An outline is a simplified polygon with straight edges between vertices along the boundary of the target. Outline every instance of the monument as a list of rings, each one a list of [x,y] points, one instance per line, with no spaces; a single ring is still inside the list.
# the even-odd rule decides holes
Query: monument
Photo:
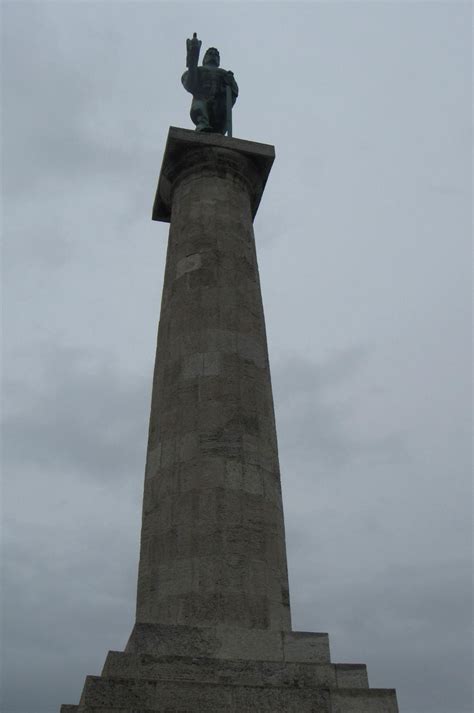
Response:
[[[196,131],[225,134],[232,137],[232,108],[238,95],[238,86],[231,71],[226,71],[220,68],[220,56],[218,50],[211,46],[204,55],[202,67],[198,67],[198,62],[201,43],[195,32],[193,38],[187,40],[187,69],[182,78],[183,87],[193,95],[190,115],[192,120],[196,125]]]
[[[217,49],[207,50],[202,67],[198,67],[200,42],[195,35],[187,44],[187,70],[181,81],[193,95],[191,114],[196,131],[170,127],[152,214],[154,220],[169,222],[170,226],[153,385],[144,489],[143,512],[135,624],[124,652],[109,651],[100,676],[87,676],[79,705],[63,705],[60,713],[398,713],[396,695],[393,689],[370,689],[365,665],[331,663],[327,633],[293,632],[291,621],[282,500],[271,382],[253,227],[253,223],[275,155],[272,146],[231,137],[231,113],[238,91],[233,74],[220,69]]]

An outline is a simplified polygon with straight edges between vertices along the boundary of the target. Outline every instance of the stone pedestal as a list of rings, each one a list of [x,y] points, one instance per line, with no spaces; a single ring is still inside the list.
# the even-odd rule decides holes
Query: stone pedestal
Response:
[[[153,386],[144,492],[136,622],[124,653],[109,652],[101,677],[88,676],[79,706],[63,706],[62,713],[210,712],[397,713],[395,691],[369,689],[365,665],[331,664],[327,635],[291,631],[285,539],[275,423],[264,320],[252,223],[274,158],[273,147],[216,135],[170,128],[152,218],[170,223],[170,229]]]

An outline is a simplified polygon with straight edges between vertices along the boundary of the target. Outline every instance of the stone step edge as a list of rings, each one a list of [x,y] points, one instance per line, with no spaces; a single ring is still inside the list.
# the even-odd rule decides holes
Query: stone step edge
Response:
[[[160,663],[171,663],[176,660],[185,663],[191,663],[197,661],[215,662],[224,666],[228,664],[270,665],[281,666],[287,664],[296,664],[307,667],[332,666],[349,669],[359,669],[366,668],[366,664],[362,663],[333,662],[317,661],[295,661],[268,659],[258,659],[222,658],[207,656],[181,655],[167,654],[133,653],[116,650],[109,650],[108,656],[127,657],[138,659],[142,658],[148,661]]]
[[[394,704],[393,713],[398,712],[398,707],[396,703],[396,689],[366,689],[365,691],[357,689],[348,689],[348,696],[353,696],[362,697],[362,694],[367,696],[367,690],[373,692],[380,697],[388,698],[392,699]],[[156,713],[156,709],[132,706],[114,706],[113,710],[109,708],[105,710],[115,713]],[[67,704],[63,704],[60,709],[60,713],[80,713],[80,705]],[[104,707],[94,704],[84,709],[89,713],[102,713]],[[339,697],[344,697],[344,693],[338,692]]]
[[[281,703],[291,696],[293,710],[297,709],[293,706],[300,698],[305,710],[309,712],[307,704],[311,701],[324,703],[324,710],[331,711],[334,704],[340,713],[346,710],[345,705],[349,703],[348,711],[362,713],[379,713],[382,709],[387,713],[398,713],[395,689],[339,689],[324,687],[311,689],[283,687],[239,686],[234,687],[223,684],[196,683],[179,681],[160,682],[143,680],[137,685],[137,680],[123,679],[103,679],[88,675],[78,708],[77,713],[155,713],[159,710],[164,711],[163,704],[178,691],[184,702],[206,700],[208,707],[217,694],[219,702],[222,696],[227,696],[227,704],[231,705],[243,697],[246,700],[265,701],[267,696],[282,695]],[[160,702],[161,694],[165,698]]]
[[[313,662],[330,663],[329,635],[325,632],[308,632],[262,629],[223,628],[137,622],[134,626],[125,649],[126,653],[140,653],[203,656],[222,659],[260,660],[265,661]]]
[[[334,687],[354,687],[367,689],[369,685],[366,665],[358,663],[328,663],[273,661],[252,661],[241,659],[218,659],[210,657],[177,656],[144,654],[129,654],[118,651],[109,651],[101,673],[102,678],[129,678],[161,681],[172,680],[181,680],[191,682],[226,683],[233,686],[246,685],[256,685],[276,687],[295,685],[310,688],[329,686]],[[177,671],[170,673],[169,667],[176,667]],[[202,681],[196,676],[203,675]]]
[[[296,700],[303,696],[301,702],[309,702],[308,696],[323,696],[322,700],[327,700],[330,708],[335,705],[340,713],[345,710],[346,701],[350,702],[350,713],[362,712],[380,713],[379,704],[388,713],[399,713],[395,689],[378,688],[366,689],[350,688],[342,689],[323,687],[312,689],[307,688],[243,686],[234,687],[223,684],[203,684],[179,681],[160,682],[152,681],[144,681],[142,691],[137,690],[136,681],[125,679],[101,679],[100,677],[88,676],[82,694],[79,706],[66,705],[61,708],[61,713],[154,713],[161,708],[158,700],[147,700],[139,701],[143,694],[148,699],[149,694],[160,696],[160,691],[162,687],[164,697],[168,697],[174,686],[186,696],[191,694],[200,698],[201,694],[215,696],[211,691],[220,691],[228,696],[233,689],[232,698],[249,695],[253,698],[252,690],[260,701],[260,695],[271,695],[280,691],[283,696],[291,695]],[[120,692],[120,688],[133,696],[134,700],[116,700],[116,694]],[[114,692],[116,684],[119,690]],[[155,688],[155,695],[150,691]]]
[[[119,677],[105,677],[88,675],[86,678],[84,689],[79,706],[84,704],[83,697],[88,694],[86,690],[88,685],[100,682],[104,683],[123,684],[129,685],[139,683],[139,685],[156,686],[162,684],[177,684],[181,686],[207,686],[217,688],[224,688],[229,687],[233,688],[254,689],[281,689],[286,691],[290,688],[287,686],[270,686],[254,684],[241,684],[234,686],[230,683],[216,682],[206,682],[184,681],[181,679],[168,679],[164,680],[148,679],[139,679]],[[326,686],[317,686],[312,690],[326,690],[332,693],[362,697],[365,695],[383,696],[384,695],[394,695],[396,690],[391,688],[352,688],[354,687],[341,688]],[[302,690],[306,687],[295,687],[295,690]]]

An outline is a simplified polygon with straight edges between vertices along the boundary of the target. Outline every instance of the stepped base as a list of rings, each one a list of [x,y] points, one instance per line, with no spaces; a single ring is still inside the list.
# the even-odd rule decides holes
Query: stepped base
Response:
[[[195,627],[161,624],[135,624],[125,650],[128,653],[148,653],[156,655],[165,655],[203,657],[222,659],[240,659],[254,661],[295,661],[321,663],[330,661],[328,633],[293,632],[264,629],[240,629],[209,627]]]
[[[109,652],[100,677],[87,676],[79,706],[63,705],[60,713],[398,713],[395,691],[390,689],[369,689],[366,668],[363,664],[334,664],[330,662],[328,634],[258,630],[238,630],[143,624],[136,624],[124,652]]]
[[[102,673],[102,677],[156,680],[179,680],[191,682],[216,684],[227,683],[234,685],[252,686],[343,687],[368,688],[368,684],[366,666],[361,664],[336,664],[324,663],[320,664],[264,661],[223,660],[216,659],[168,656],[136,655],[111,651],[108,655]]]

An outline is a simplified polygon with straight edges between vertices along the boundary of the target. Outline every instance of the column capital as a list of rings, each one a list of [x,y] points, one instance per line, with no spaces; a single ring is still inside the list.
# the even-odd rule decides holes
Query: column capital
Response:
[[[233,138],[212,133],[198,133],[192,130],[170,127],[162,163],[151,219],[164,222],[170,222],[173,192],[178,182],[195,170],[213,172],[217,175],[233,174],[244,182],[248,190],[251,204],[252,218],[255,217],[275,155],[274,147],[270,145]]]

